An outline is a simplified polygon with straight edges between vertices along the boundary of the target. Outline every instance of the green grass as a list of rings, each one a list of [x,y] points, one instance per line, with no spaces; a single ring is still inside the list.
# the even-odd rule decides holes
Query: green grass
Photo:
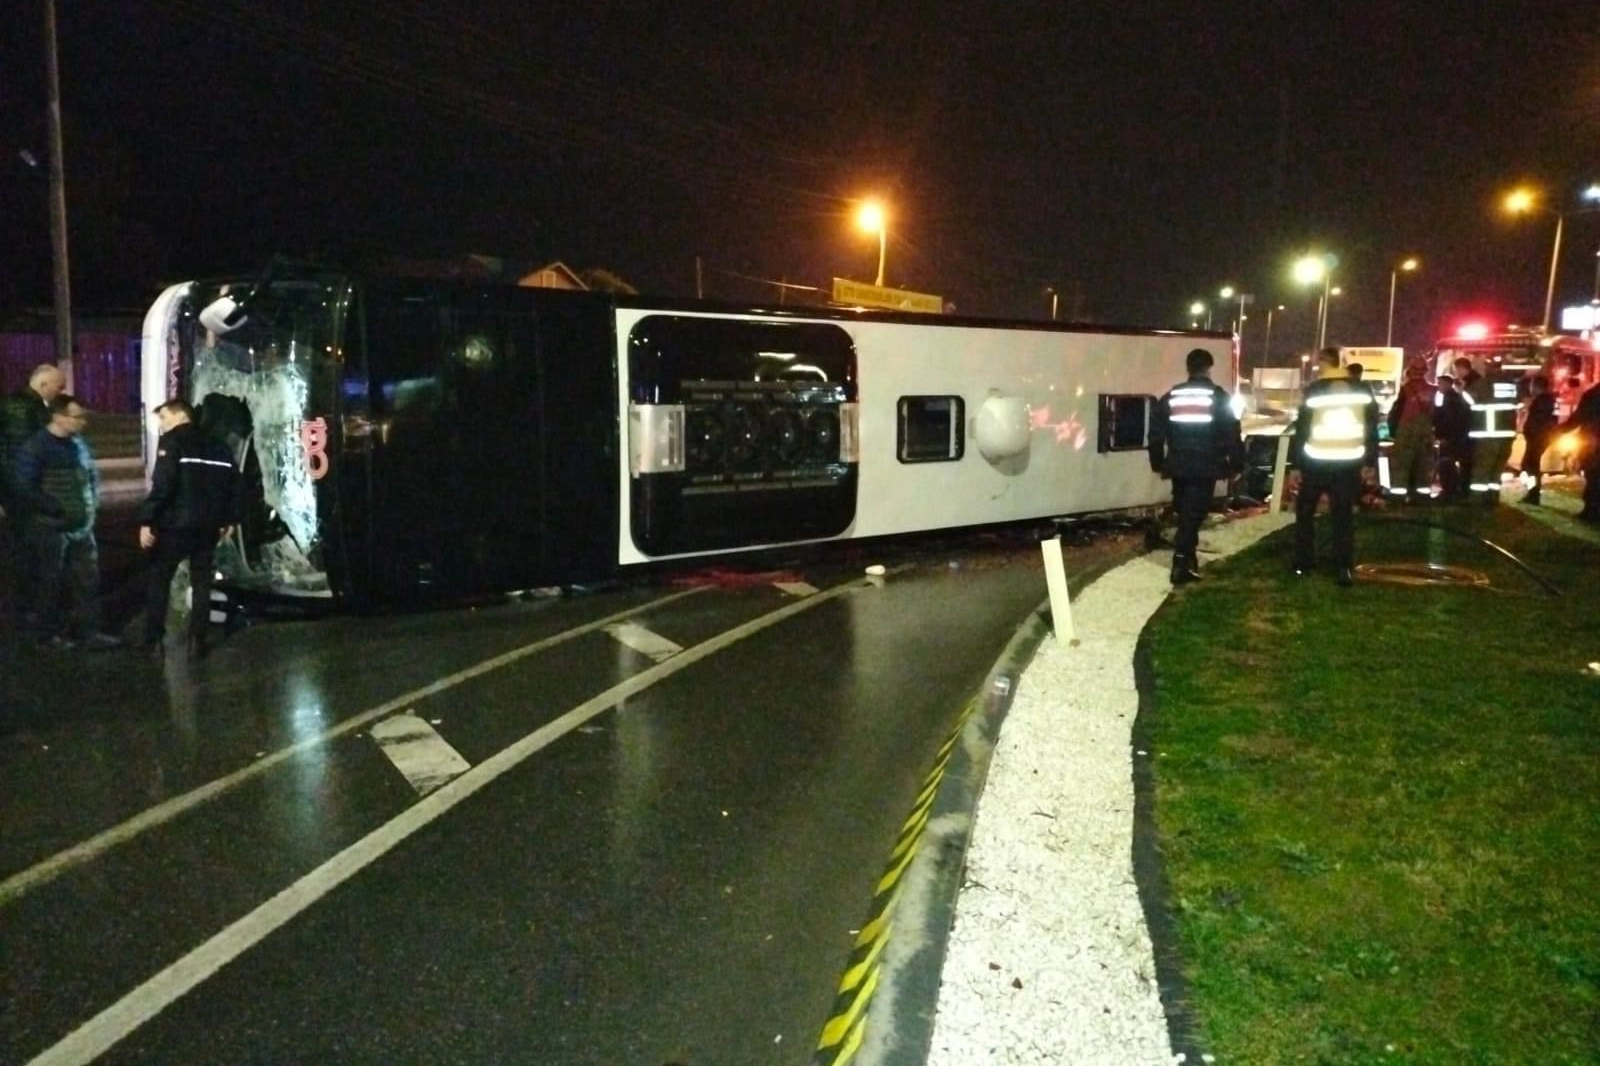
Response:
[[[1475,543],[1373,514],[1358,520],[1360,562],[1426,561],[1471,567],[1489,575],[1491,587],[1336,586],[1329,578],[1290,579],[1287,529],[1215,568],[1156,615],[1149,634],[1155,680],[1156,819],[1192,1011],[1220,1064],[1600,1064],[1600,679],[1583,673],[1600,655],[1600,547],[1561,536],[1509,508],[1441,508],[1415,516],[1486,535],[1565,591],[1554,598],[1507,561]]]

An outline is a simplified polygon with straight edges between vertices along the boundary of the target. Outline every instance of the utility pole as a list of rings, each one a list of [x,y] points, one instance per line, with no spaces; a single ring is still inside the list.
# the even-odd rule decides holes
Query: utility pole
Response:
[[[45,0],[50,172],[50,217],[53,259],[54,305],[57,362],[65,377],[68,389],[73,388],[73,327],[71,310],[60,91],[57,52],[57,30],[55,0]]]

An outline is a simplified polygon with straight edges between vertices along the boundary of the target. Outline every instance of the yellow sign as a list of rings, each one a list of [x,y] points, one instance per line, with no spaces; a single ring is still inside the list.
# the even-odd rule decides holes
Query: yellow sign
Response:
[[[839,278],[833,278],[832,300],[836,303],[860,306],[881,307],[904,311],[940,314],[944,309],[944,302],[941,296],[872,285]]]

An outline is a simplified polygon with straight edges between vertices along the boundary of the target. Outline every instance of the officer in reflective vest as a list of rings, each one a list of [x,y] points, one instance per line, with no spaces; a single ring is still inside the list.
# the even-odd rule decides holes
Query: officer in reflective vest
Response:
[[[1239,421],[1232,408],[1229,394],[1209,379],[1213,358],[1208,350],[1196,348],[1186,356],[1187,380],[1171,388],[1156,404],[1151,423],[1148,448],[1152,471],[1172,481],[1173,502],[1178,520],[1170,581],[1178,586],[1198,579],[1197,551],[1199,527],[1207,514],[1217,480],[1237,474],[1244,467],[1244,451]]]
[[[1500,500],[1501,476],[1509,460],[1516,432],[1515,422],[1517,406],[1514,382],[1499,382],[1495,370],[1491,367],[1464,387],[1464,394],[1470,405],[1472,414],[1469,436],[1472,443],[1472,459],[1468,482],[1469,498],[1493,505]]]
[[[1323,493],[1328,495],[1332,524],[1332,558],[1340,586],[1353,584],[1353,509],[1360,490],[1362,468],[1376,465],[1378,452],[1377,405],[1372,393],[1349,379],[1340,366],[1339,348],[1329,346],[1317,354],[1319,378],[1306,387],[1294,428],[1290,457],[1300,474],[1296,505],[1294,574],[1310,574],[1315,561],[1315,511]]]

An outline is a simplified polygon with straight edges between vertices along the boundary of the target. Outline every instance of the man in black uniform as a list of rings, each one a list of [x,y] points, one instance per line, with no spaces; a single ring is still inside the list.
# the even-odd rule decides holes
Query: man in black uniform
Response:
[[[1332,556],[1340,586],[1353,584],[1353,508],[1360,490],[1362,468],[1375,466],[1378,452],[1377,404],[1366,386],[1352,382],[1341,368],[1339,349],[1331,346],[1318,353],[1319,378],[1306,387],[1294,428],[1290,456],[1301,476],[1296,501],[1294,574],[1308,574],[1314,565],[1315,545],[1314,515],[1322,494],[1328,494],[1332,525]]]
[[[1199,579],[1196,554],[1199,528],[1209,508],[1216,482],[1243,470],[1245,456],[1239,421],[1233,411],[1228,393],[1209,379],[1213,358],[1206,349],[1193,349],[1186,358],[1187,380],[1168,391],[1156,404],[1150,428],[1148,449],[1151,467],[1160,476],[1171,479],[1177,526],[1170,581],[1177,586]]]
[[[183,400],[170,400],[155,409],[162,430],[149,494],[139,513],[141,547],[153,553],[153,566],[147,593],[144,632],[144,645],[155,654],[161,653],[172,580],[181,562],[188,560],[192,595],[188,644],[189,658],[203,658],[207,651],[210,591],[217,543],[237,521],[238,473],[228,448],[193,424],[193,409]]]

